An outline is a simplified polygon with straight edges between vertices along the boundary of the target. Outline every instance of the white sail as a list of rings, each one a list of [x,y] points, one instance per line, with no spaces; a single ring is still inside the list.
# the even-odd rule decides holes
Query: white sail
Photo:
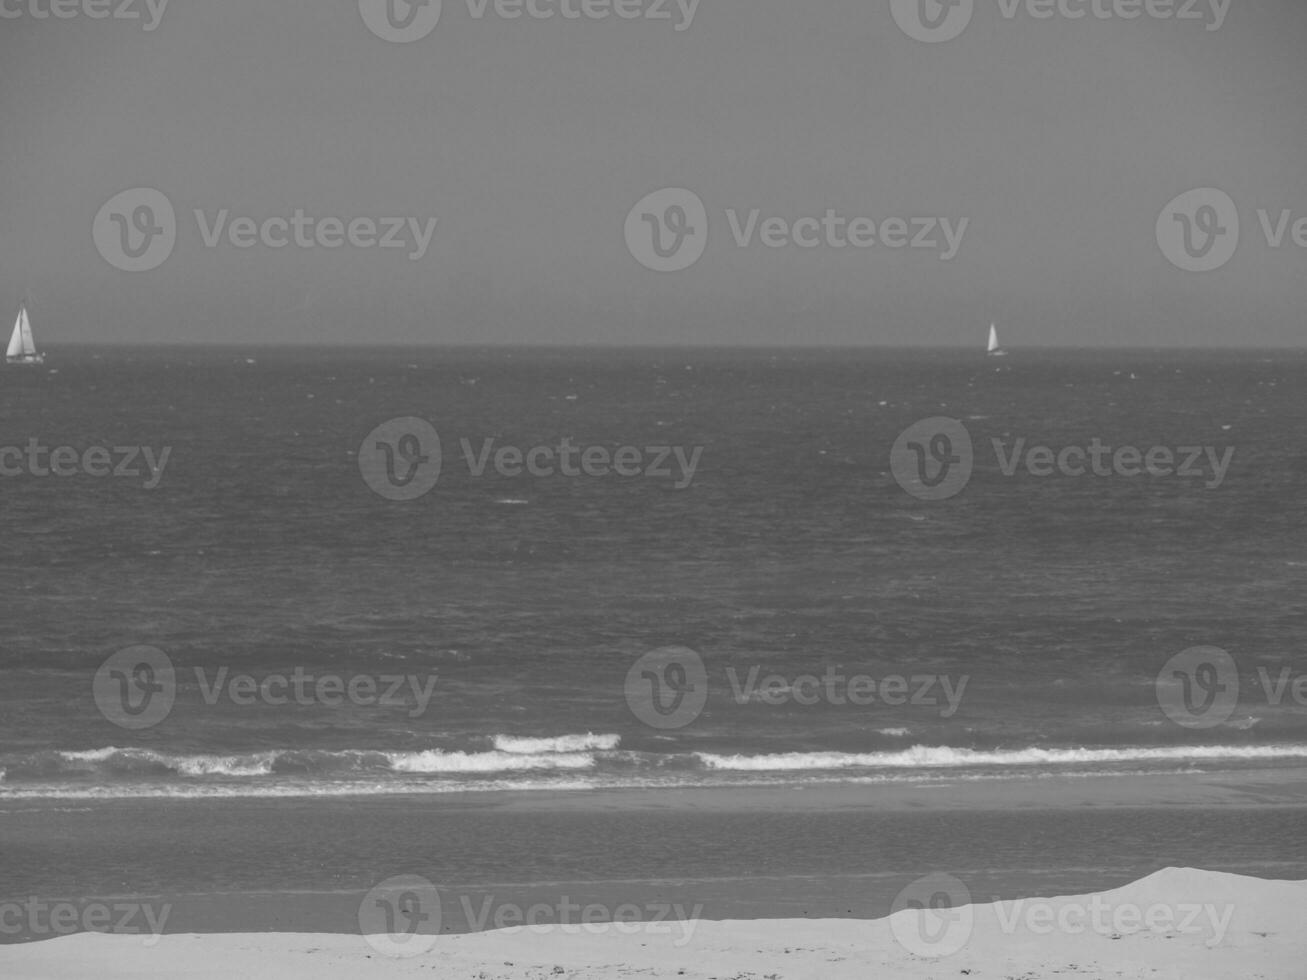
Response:
[[[25,305],[20,311],[18,324],[21,336],[22,352],[24,356],[34,356],[36,352],[29,315]]]
[[[999,343],[995,324],[991,323],[989,335],[987,351],[992,354],[999,349]]]
[[[7,359],[21,361],[40,361],[35,345],[29,315],[24,304],[18,314],[9,343],[6,354]]]
[[[6,354],[7,358],[19,357],[23,352],[24,338],[25,309],[20,309],[9,343]]]

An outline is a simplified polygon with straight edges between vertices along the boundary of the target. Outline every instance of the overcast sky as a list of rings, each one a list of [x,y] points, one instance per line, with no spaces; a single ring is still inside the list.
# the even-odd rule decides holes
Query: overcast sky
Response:
[[[474,16],[466,0],[445,0],[438,25],[420,40],[391,44],[368,28],[357,0],[171,0],[152,31],[146,0],[133,0],[141,19],[37,19],[50,0],[0,0],[17,17],[0,20],[0,308],[12,309],[29,289],[42,342],[740,344],[980,344],[992,318],[1007,345],[1302,346],[1307,335],[1307,249],[1293,245],[1292,221],[1307,217],[1307,9],[1303,0],[1230,0],[1218,30],[1212,0],[1193,2],[1205,20],[1033,17],[1013,0],[977,0],[970,24],[953,40],[929,43],[907,36],[885,0],[701,0],[689,25],[673,0],[669,20]],[[629,211],[647,194],[667,187],[690,189],[706,205],[707,247],[682,271],[652,271],[636,259],[623,232]],[[1176,195],[1201,186],[1225,191],[1238,209],[1239,246],[1219,269],[1184,272],[1158,246],[1157,218]],[[403,219],[412,248],[234,246],[225,227],[212,248],[204,237],[218,218],[291,218],[298,207],[310,219]],[[163,264],[142,273],[115,269],[92,237],[98,213],[121,190],[157,189],[176,209],[176,242]],[[812,223],[802,235],[816,247],[762,245],[762,221],[823,217],[829,209],[842,219],[935,218],[964,229],[952,258],[937,226],[938,247],[832,247]],[[1292,212],[1279,248],[1269,245],[1257,211]],[[758,209],[752,243],[737,245],[731,217],[743,227]],[[416,239],[433,217],[437,224],[422,255]]]

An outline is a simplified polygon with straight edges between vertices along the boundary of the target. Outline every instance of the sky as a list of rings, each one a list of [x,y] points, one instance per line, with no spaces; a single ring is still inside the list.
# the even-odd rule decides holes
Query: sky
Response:
[[[616,18],[611,1],[532,0],[542,19],[470,0],[415,7],[393,0],[391,28],[383,0],[170,0],[67,0],[67,18],[46,17],[51,0],[0,0],[0,313],[29,294],[41,343],[789,345],[982,345],[992,319],[1007,346],[1303,347],[1307,333],[1307,223],[1307,138],[1307,2],[1288,0],[1059,0],[963,0],[955,10],[924,0],[925,14],[953,17],[925,41],[914,0],[701,0],[687,17],[688,0],[619,0],[640,17]],[[175,235],[159,220],[159,195],[175,213]],[[296,243],[290,222],[298,209],[311,222]],[[136,249],[153,268],[127,270]],[[1187,258],[1174,250],[1188,221]]]

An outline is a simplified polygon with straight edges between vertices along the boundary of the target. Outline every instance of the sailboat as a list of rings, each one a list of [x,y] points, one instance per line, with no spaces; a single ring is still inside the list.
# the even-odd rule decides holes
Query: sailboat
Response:
[[[7,363],[21,365],[25,364],[38,365],[44,363],[44,356],[36,350],[33,338],[31,324],[25,301],[20,307],[6,353]]]
[[[995,323],[991,323],[988,340],[987,353],[990,356],[1006,356],[1007,352],[1000,347]]]

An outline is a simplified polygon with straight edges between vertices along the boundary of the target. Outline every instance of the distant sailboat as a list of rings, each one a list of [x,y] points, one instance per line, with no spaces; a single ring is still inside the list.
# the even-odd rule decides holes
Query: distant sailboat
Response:
[[[42,364],[45,357],[36,350],[26,303],[23,303],[20,308],[7,349],[6,356],[8,364]]]
[[[1007,352],[1000,348],[995,324],[991,323],[988,340],[987,353],[990,356],[1006,356]]]

